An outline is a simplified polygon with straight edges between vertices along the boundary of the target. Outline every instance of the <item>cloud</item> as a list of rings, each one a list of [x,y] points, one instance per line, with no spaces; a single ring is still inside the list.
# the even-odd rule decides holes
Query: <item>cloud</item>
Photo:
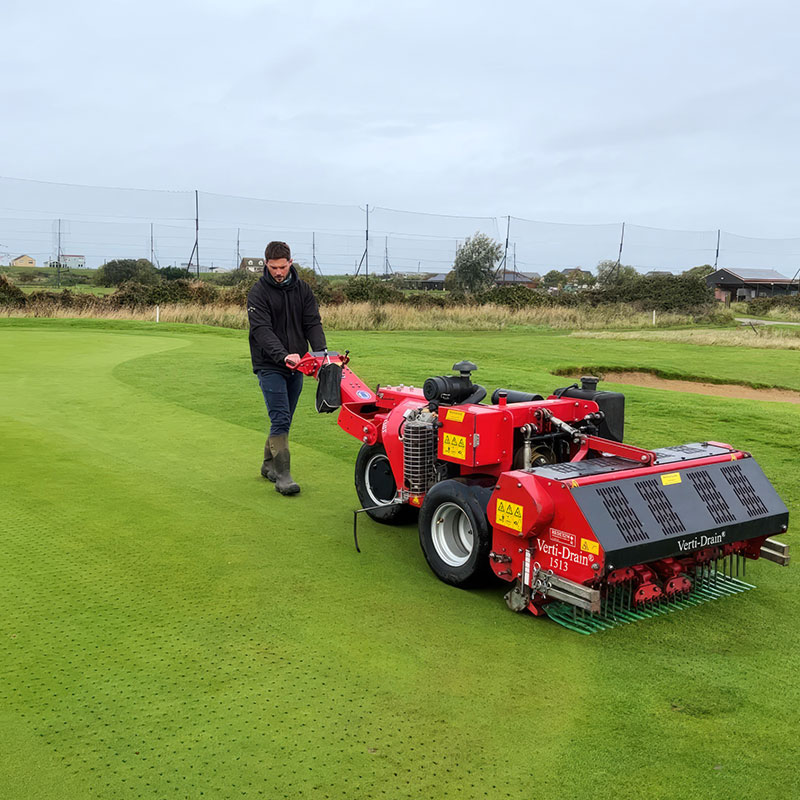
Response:
[[[447,213],[494,214],[583,222],[621,220],[688,228],[725,227],[747,233],[792,234],[799,215],[794,189],[800,176],[794,153],[800,113],[792,82],[800,60],[792,39],[800,12],[788,2],[626,2],[555,4],[542,2],[400,2],[368,5],[354,1],[266,2],[259,0],[104,3],[80,0],[74,4],[10,2],[4,8],[5,48],[0,54],[0,107],[11,124],[0,126],[0,147],[17,176],[91,184],[183,188],[311,201],[374,204]]]

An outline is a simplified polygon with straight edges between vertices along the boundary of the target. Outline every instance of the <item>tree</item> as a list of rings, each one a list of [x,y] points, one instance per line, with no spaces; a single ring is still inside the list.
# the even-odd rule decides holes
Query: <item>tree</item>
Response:
[[[601,286],[607,286],[621,283],[625,283],[640,278],[641,276],[634,267],[627,265],[622,265],[615,261],[611,260],[605,260],[598,263],[597,270],[597,284]]]
[[[144,284],[158,283],[159,277],[157,270],[148,259],[116,259],[107,262],[98,268],[94,277],[95,285],[104,286],[117,286],[129,281]]]
[[[18,287],[4,274],[0,272],[0,306],[21,306],[25,304],[26,300],[25,293]]]
[[[707,264],[703,264],[686,270],[681,275],[688,277],[696,277],[702,279],[716,271],[715,267]]]
[[[546,273],[541,280],[542,285],[547,288],[554,287],[560,287],[566,282],[566,278],[560,271],[553,269]]]
[[[463,244],[458,247],[453,268],[455,288],[472,293],[479,292],[493,283],[495,265],[502,255],[502,246],[483,233],[477,232],[474,236],[466,238]]]
[[[300,279],[306,282],[315,293],[320,288],[328,282],[323,277],[318,275],[313,269],[303,266],[296,262],[293,263]]]
[[[188,280],[193,277],[187,268],[181,268],[174,266],[167,266],[162,268],[157,269],[158,274],[165,280],[171,280],[184,279]]]

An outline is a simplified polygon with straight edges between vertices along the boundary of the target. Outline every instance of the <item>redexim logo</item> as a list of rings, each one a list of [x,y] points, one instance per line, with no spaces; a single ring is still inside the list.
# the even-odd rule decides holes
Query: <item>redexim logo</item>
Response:
[[[703,535],[695,537],[690,540],[683,539],[678,541],[678,547],[681,552],[694,550],[709,546],[720,544],[726,539],[726,531],[721,531],[720,533],[712,535]]]

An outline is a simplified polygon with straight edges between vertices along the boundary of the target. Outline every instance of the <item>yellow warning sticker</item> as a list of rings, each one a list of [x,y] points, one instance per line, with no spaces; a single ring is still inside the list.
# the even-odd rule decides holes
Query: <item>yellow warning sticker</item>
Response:
[[[578,488],[579,486],[578,482],[576,480],[572,480],[571,486],[573,487],[571,488]]]
[[[448,456],[462,460],[466,460],[466,437],[444,433],[442,454]]]
[[[599,543],[595,541],[581,538],[581,550],[595,555],[599,555]]]
[[[674,472],[676,473],[661,474],[661,480],[663,486],[672,485],[681,483],[681,477],[680,473]]]
[[[498,525],[502,525],[522,533],[523,527],[523,510],[522,506],[505,500],[497,499],[496,521]]]
[[[444,418],[449,421],[462,422],[466,413],[462,410],[452,409],[448,409]]]

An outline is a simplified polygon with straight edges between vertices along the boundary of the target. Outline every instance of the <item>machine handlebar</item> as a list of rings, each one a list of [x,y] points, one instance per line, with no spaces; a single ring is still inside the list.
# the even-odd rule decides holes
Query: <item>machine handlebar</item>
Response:
[[[343,366],[349,362],[349,349],[343,354],[331,351],[315,351],[307,353],[301,357],[300,361],[293,366],[286,364],[291,369],[296,370],[312,377],[316,378],[322,365],[326,363],[332,363],[339,364]]]

